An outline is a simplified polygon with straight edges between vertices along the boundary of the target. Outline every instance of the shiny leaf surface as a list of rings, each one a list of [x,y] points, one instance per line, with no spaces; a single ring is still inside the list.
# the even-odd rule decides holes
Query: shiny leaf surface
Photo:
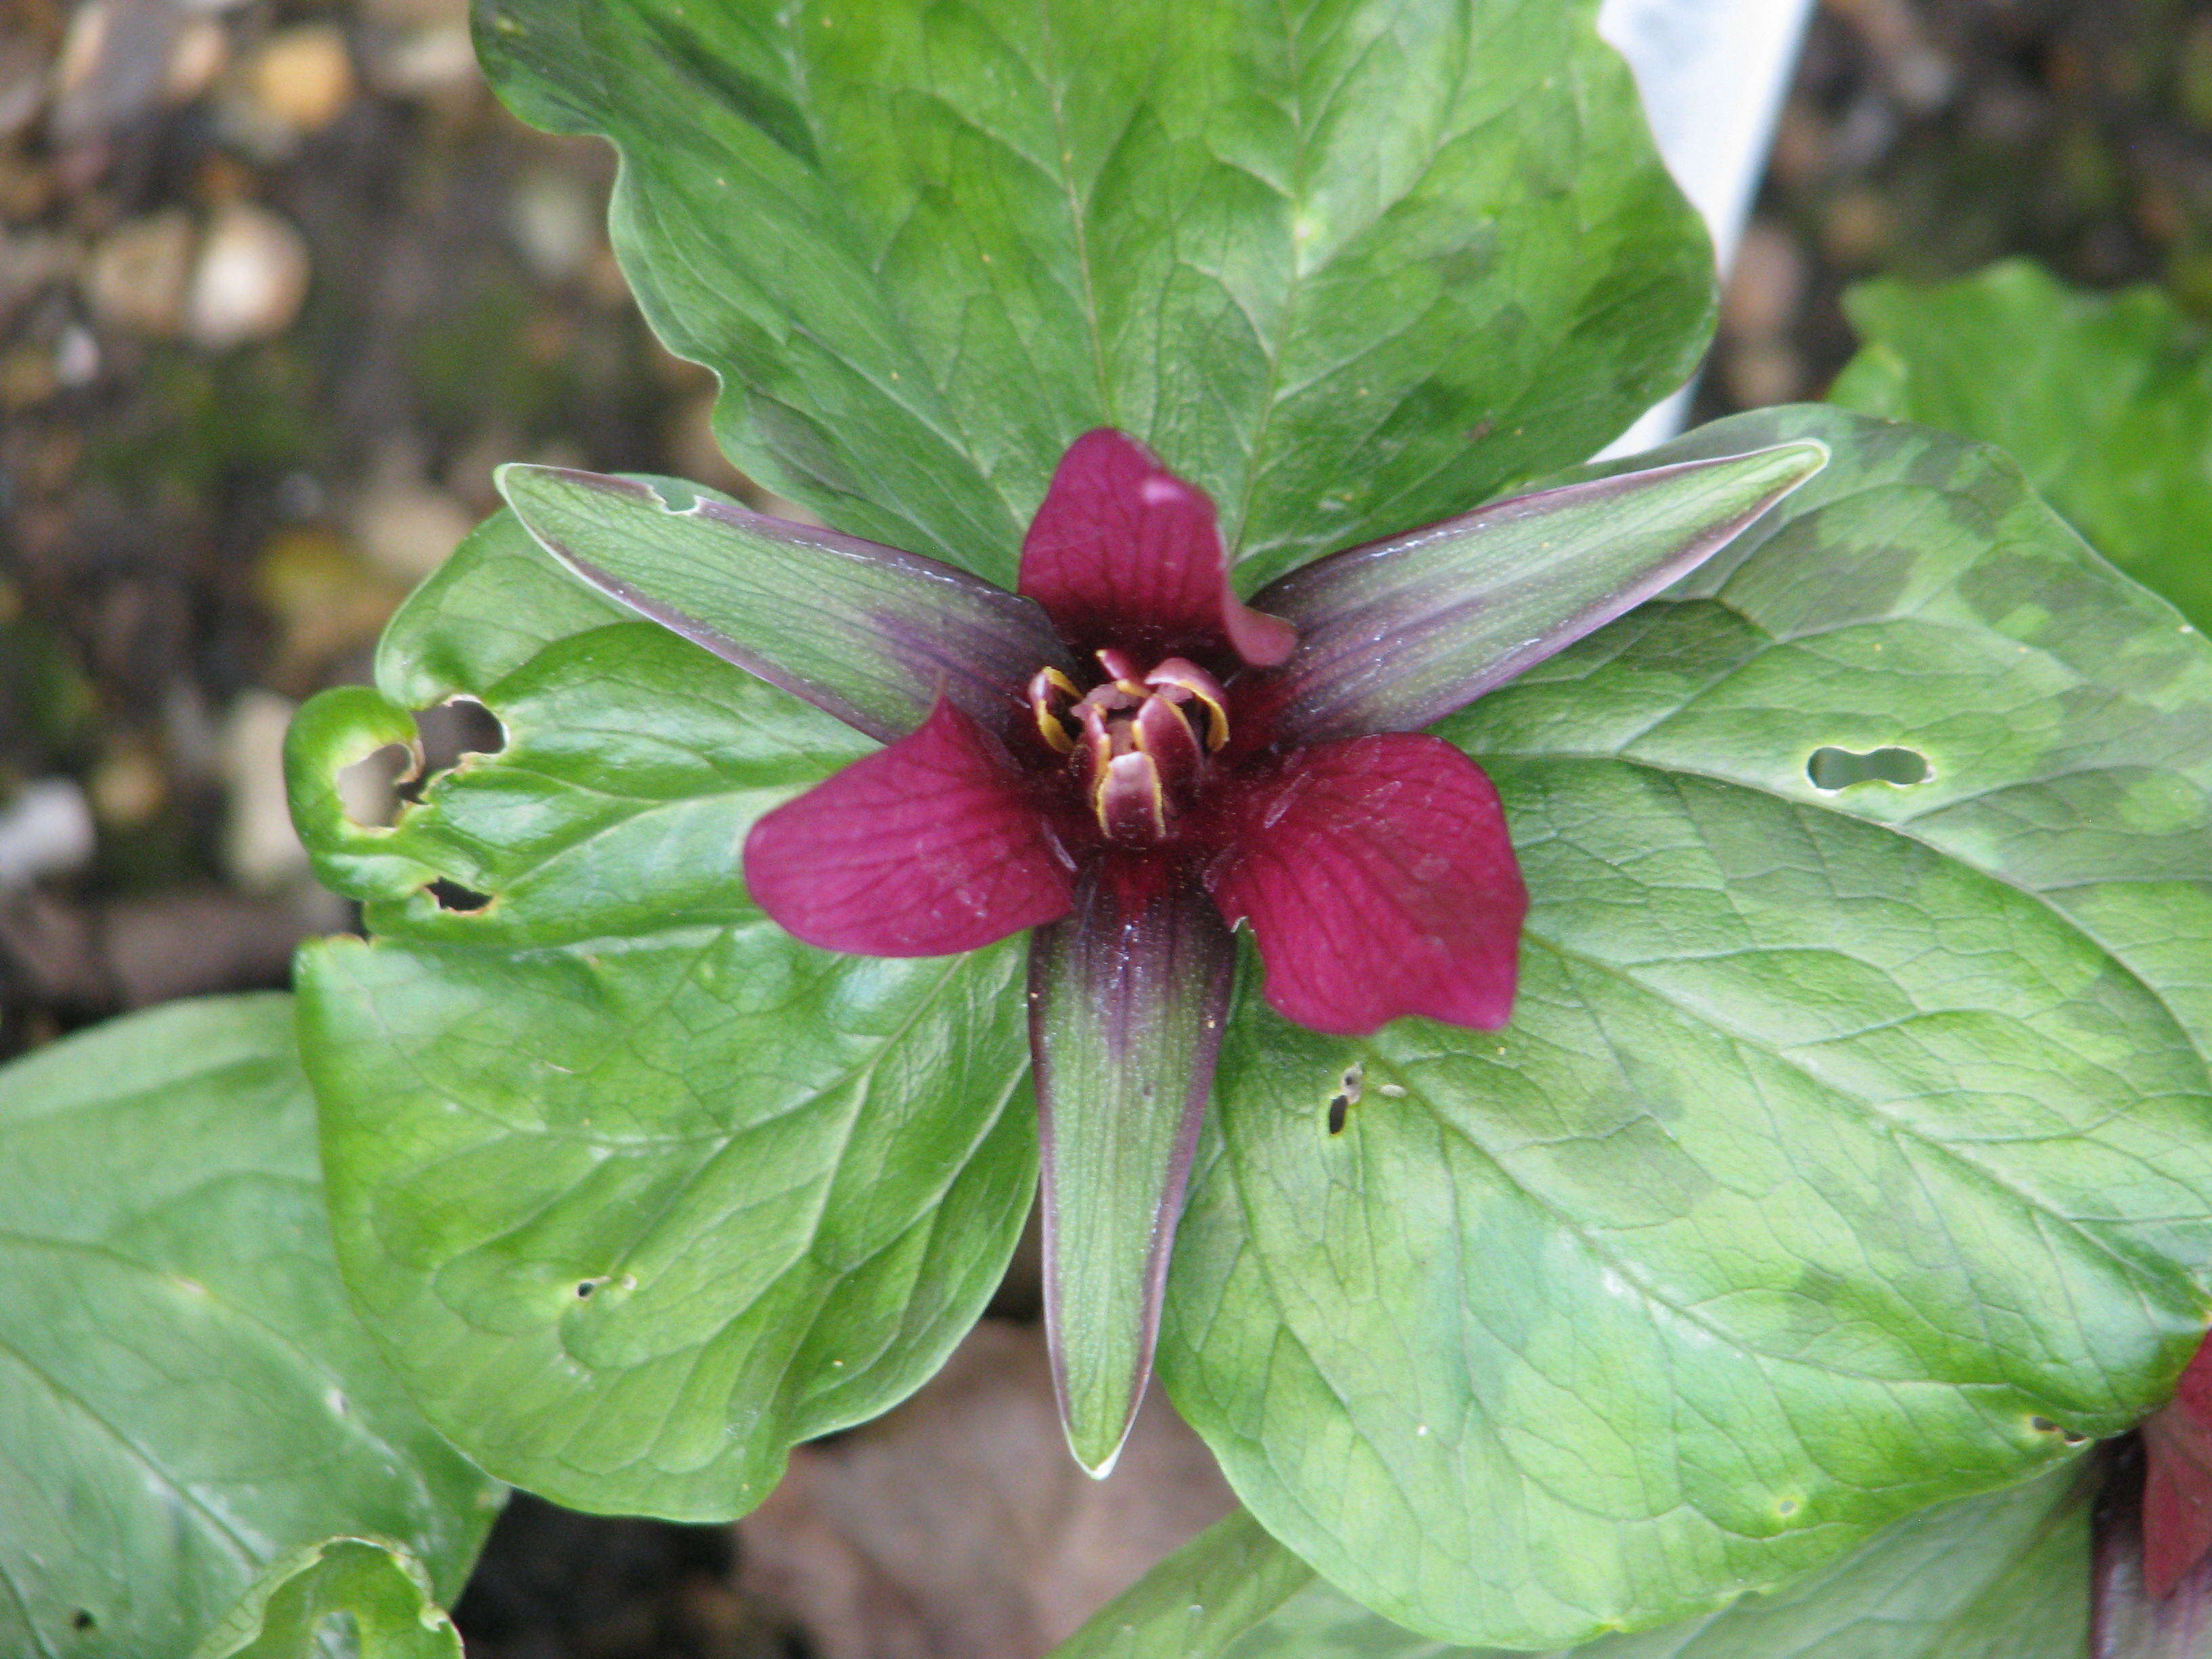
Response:
[[[611,137],[625,160],[611,215],[616,249],[650,319],[672,349],[724,375],[717,428],[738,464],[849,532],[957,562],[1011,586],[1020,538],[1064,449],[1084,431],[1114,425],[1145,441],[1221,505],[1225,537],[1262,580],[1310,556],[1459,513],[1512,479],[1581,460],[1690,372],[1710,325],[1711,270],[1705,234],[1658,163],[1626,67],[1591,28],[1595,0],[1340,0],[1288,9],[1249,0],[1135,0],[1102,8],[1049,0],[810,0],[794,6],[756,0],[499,0],[479,9],[478,43],[494,86],[527,120]]]
[[[1439,1638],[1535,1649],[1708,1611],[1742,1589],[1784,1583],[1919,1506],[2014,1482],[2160,1404],[2203,1331],[2212,1250],[2212,648],[2169,607],[2092,555],[1994,453],[1927,431],[1809,409],[1741,416],[1648,458],[1665,462],[1814,438],[1832,465],[1688,582],[1438,726],[1498,782],[1532,899],[1513,1023],[1492,1039],[1404,1020],[1361,1041],[1317,1036],[1243,1004],[1224,1046],[1213,1121],[1180,1238],[1159,1364],[1171,1393],[1260,1521],[1359,1601]],[[1922,756],[1921,781],[1822,787],[1808,769],[1823,748]],[[1328,1103],[1352,1067],[1364,1085],[1341,1135],[1328,1133]]]
[[[1705,1618],[1640,1634],[1607,1636],[1547,1659],[2083,1659],[2087,1637],[2088,1510],[2094,1474],[2069,1465],[2012,1490],[1938,1506],[1898,1523],[1838,1564],[1769,1596],[1753,1595]],[[1095,1617],[1052,1659],[1510,1659],[1503,1651],[1451,1647],[1394,1626],[1328,1587],[1240,1512],[1186,1547]]]
[[[1923,289],[1889,280],[1864,283],[1847,295],[1847,314],[1868,344],[1834,385],[1831,399],[1865,413],[1936,426],[2001,447],[2020,462],[2028,478],[2098,550],[2182,608],[2199,627],[2212,627],[2212,341],[2160,289],[2144,285],[2113,295],[2073,290],[2025,261],[2008,261],[1955,283]]]
[[[355,687],[303,710],[291,757],[300,823],[323,867],[362,900],[372,940],[330,939],[302,957],[303,1036],[322,1110],[339,1259],[369,1322],[428,1416],[486,1467],[570,1505],[704,1518],[740,1514],[766,1496],[791,1443],[875,1413],[923,1381],[981,1310],[1018,1237],[1035,1182],[1017,943],[957,958],[898,963],[828,955],[791,939],[745,897],[737,852],[757,817],[872,747],[827,715],[583,592],[503,515],[482,530],[393,621],[379,658],[380,691]],[[479,697],[504,729],[498,753],[467,755],[391,827],[361,826],[319,807],[318,782],[358,759],[419,702]]]
[[[0,1067],[0,1651],[35,1659],[183,1659],[279,1556],[337,1534],[369,1530],[406,1547],[446,1597],[458,1593],[501,1493],[434,1435],[413,1408],[348,1304],[333,1261],[317,1160],[313,1107],[298,1060],[289,997],[259,995],[181,1002],[108,1024]]]

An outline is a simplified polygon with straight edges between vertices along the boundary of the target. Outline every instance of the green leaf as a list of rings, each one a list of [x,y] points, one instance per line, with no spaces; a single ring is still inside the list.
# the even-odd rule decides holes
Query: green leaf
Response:
[[[2029,480],[2103,554],[2181,607],[2200,627],[2212,627],[2212,341],[2160,290],[2147,285],[2106,296],[2070,289],[2027,261],[2008,261],[1952,283],[1920,289],[1889,279],[1860,285],[1846,295],[1846,313],[1867,344],[1832,389],[1832,400],[1863,412],[1939,427],[2002,447],[2020,462]]]
[[[1245,1511],[1239,1509],[1174,1553],[1102,1609],[1049,1656],[1058,1659],[1213,1659],[1316,1582],[1313,1571],[1273,1539]],[[1377,1628],[1389,1628],[1378,1617],[1359,1612]]]
[[[1923,430],[1803,409],[1725,421],[1636,465],[1818,438],[1832,464],[1691,580],[1437,727],[1480,760],[1499,786],[1533,898],[1514,1023],[1492,1038],[1406,1020],[1358,1042],[1295,1030],[1245,996],[1224,1044],[1214,1122],[1179,1238],[1159,1359],[1163,1378],[1259,1520],[1349,1593],[1398,1621],[1448,1639],[1537,1649],[1695,1613],[1812,1568],[1914,1508],[2020,1480],[2083,1437],[2118,1433],[2162,1399],[2212,1315],[2212,648],[2168,606],[2095,558],[1994,452]],[[1920,782],[1816,786],[1814,757],[1892,749],[1918,757]],[[1354,1063],[1364,1085],[1341,1136],[1326,1133],[1325,1104]]]
[[[173,1004],[81,1034],[0,1069],[0,1651],[32,1659],[181,1659],[281,1553],[334,1534],[368,1530],[404,1543],[447,1596],[457,1593],[501,1498],[498,1488],[462,1462],[416,1414],[348,1304],[333,1261],[317,1164],[313,1104],[297,1060],[289,997],[252,996]]]
[[[478,697],[504,726],[505,746],[439,776],[349,876],[373,939],[319,943],[301,961],[303,1044],[319,1097],[340,1263],[369,1323],[428,1418],[487,1468],[572,1506],[707,1519],[744,1512],[772,1488],[789,1444],[874,1414],[921,1383],[980,1312],[1018,1238],[1036,1180],[1018,941],[957,959],[890,962],[832,956],[794,943],[748,902],[737,853],[755,817],[872,747],[839,723],[679,639],[585,593],[504,516],[486,526],[394,619],[379,654],[380,692],[336,691],[303,709],[292,750],[295,815],[319,860],[337,865],[360,827],[336,831],[316,803],[366,742],[357,702],[378,696],[386,721],[416,702]]]
[[[1550,1659],[1765,1659],[1832,1655],[1837,1659],[2083,1659],[2087,1642],[2092,1464],[2070,1464],[2007,1491],[1931,1507],[1886,1530],[1843,1561],[1769,1596],[1751,1595],[1707,1618],[1639,1634],[1604,1637]],[[1448,1647],[1396,1626],[1332,1589],[1241,1513],[1219,1524],[1163,1564],[1091,1621],[1051,1659],[1510,1659],[1498,1650]]]
[[[1594,34],[1595,0],[1336,0],[1288,9],[1254,0],[1132,0],[1106,7],[1031,0],[493,0],[479,11],[479,51],[501,96],[538,125],[608,136],[624,157],[611,215],[615,246],[648,318],[671,348],[723,375],[717,428],[739,465],[854,534],[953,561],[1010,586],[1018,543],[1063,448],[1085,430],[1110,423],[1146,440],[1221,504],[1225,537],[1265,579],[1312,555],[1461,512],[1510,480],[1579,461],[1691,371],[1709,330],[1712,273],[1705,234],[1658,162],[1626,67]]]
[[[192,1659],[318,1659],[330,1637],[351,1638],[350,1651],[361,1659],[464,1659],[459,1635],[437,1602],[422,1565],[405,1551],[379,1539],[330,1538],[291,1552],[276,1560],[195,1651]]]

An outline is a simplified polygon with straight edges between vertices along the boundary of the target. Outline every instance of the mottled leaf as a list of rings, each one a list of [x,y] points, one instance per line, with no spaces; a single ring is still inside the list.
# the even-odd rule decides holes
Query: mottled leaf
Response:
[[[2086,1437],[2118,1433],[2165,1398],[2212,1313],[2212,648],[2170,608],[2092,555],[1995,453],[1926,431],[1815,410],[1766,412],[1711,427],[1645,461],[1686,459],[1811,438],[1830,447],[1832,465],[1689,581],[1438,726],[1497,781],[1532,898],[1513,1023],[1492,1038],[1405,1020],[1358,1042],[1301,1032],[1243,999],[1223,1048],[1213,1121],[1179,1241],[1159,1364],[1171,1393],[1260,1521],[1359,1601],[1441,1638],[1535,1649],[1696,1613],[1814,1568],[1915,1508],[2019,1480]],[[1918,782],[1816,783],[1815,756],[1896,748],[1922,757]],[[1349,1066],[1364,1084],[1342,1134],[1328,1133],[1328,1105]]]
[[[278,1557],[337,1534],[370,1531],[404,1547],[444,1597],[457,1594],[501,1498],[500,1490],[454,1454],[414,1412],[348,1304],[333,1261],[317,1162],[313,1109],[295,1046],[291,999],[263,995],[175,1003],[60,1042],[0,1069],[0,1652],[38,1659],[183,1659]]]
[[[1707,1617],[1641,1634],[1603,1637],[1548,1659],[2084,1659],[2087,1636],[2088,1516],[2094,1471],[2066,1466],[2011,1490],[1930,1508],[1881,1533],[1845,1559],[1771,1595],[1752,1595]],[[1398,1627],[1334,1590],[1240,1512],[1195,1540],[1094,1617],[1052,1659],[1511,1659],[1498,1650],[1451,1647]]]
[[[790,1443],[873,1414],[920,1384],[979,1312],[1011,1252],[1034,1190],[1035,1139],[1026,1090],[1018,942],[958,958],[898,963],[833,956],[796,943],[745,897],[738,850],[757,816],[873,747],[827,715],[583,592],[503,516],[486,526],[393,620],[379,655],[379,686],[330,693],[302,711],[292,755],[295,811],[313,854],[363,905],[371,939],[315,945],[301,962],[304,1043],[320,1101],[339,1261],[371,1326],[428,1418],[486,1467],[571,1505],[702,1518],[740,1514],[767,1494]],[[386,829],[330,813],[319,785],[424,702],[480,698],[505,732],[497,753],[467,755]]]
[[[2027,261],[2008,261],[1953,283],[1919,289],[1890,279],[1860,285],[1847,295],[1846,311],[1867,344],[1835,384],[1832,400],[1866,413],[1936,426],[2002,447],[2019,462],[2029,480],[2100,551],[2182,608],[2201,627],[2212,627],[2212,340],[2160,289],[2146,285],[2109,295],[2071,290]]]
[[[461,1640],[451,1621],[436,1603],[428,1575],[412,1555],[383,1540],[344,1537],[328,1539],[298,1548],[278,1559],[194,1652],[193,1659],[319,1659],[327,1640],[346,1643],[357,1659],[464,1659]]]
[[[850,532],[960,563],[1011,586],[1021,535],[1064,448],[1083,431],[1113,425],[1141,438],[1220,503],[1228,540],[1264,577],[1313,555],[1462,512],[1510,480],[1580,460],[1688,374],[1705,339],[1712,283],[1705,236],[1659,164],[1624,64],[1593,33],[1594,0],[1338,0],[1290,9],[1248,0],[1144,0],[1079,7],[1057,0],[817,0],[690,5],[677,0],[483,0],[477,38],[493,84],[530,121],[611,137],[625,161],[611,213],[615,246],[648,318],[673,349],[725,377],[717,429],[740,465]]]

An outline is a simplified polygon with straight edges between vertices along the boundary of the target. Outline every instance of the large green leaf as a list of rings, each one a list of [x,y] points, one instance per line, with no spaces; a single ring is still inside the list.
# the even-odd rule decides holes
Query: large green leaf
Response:
[[[2088,1633],[2089,1520],[2094,1466],[2063,1467],[2014,1489],[1929,1508],[1888,1528],[1845,1559],[1771,1596],[1751,1596],[1703,1619],[1639,1634],[1604,1637],[1550,1659],[2086,1659]],[[1100,1613],[1052,1659],[1510,1659],[1498,1650],[1449,1647],[1395,1626],[1329,1588],[1240,1512],[1194,1540]]]
[[[1854,288],[1845,300],[1850,318],[1868,343],[1831,391],[1832,399],[1863,412],[1936,426],[2002,447],[2020,462],[2028,478],[2099,550],[2180,606],[2201,627],[2212,627],[2212,341],[2154,287],[2100,296],[2068,289],[2031,263],[2010,260],[1953,283],[1920,289],[1889,279]]]
[[[277,1554],[331,1535],[368,1528],[419,1554],[443,1595],[457,1593],[500,1498],[499,1490],[442,1443],[411,1407],[348,1304],[333,1262],[317,1164],[313,1103],[297,1059],[290,998],[256,996],[173,1004],[58,1043],[0,1070],[0,1653],[31,1659],[183,1659]]]
[[[2212,650],[2172,610],[2090,554],[1996,453],[1933,433],[1809,409],[1723,422],[1650,459],[1734,453],[1808,435],[1830,446],[1832,465],[1691,581],[1438,726],[1481,760],[1499,783],[1533,897],[1514,1023],[1492,1039],[1408,1020],[1355,1042],[1295,1030],[1245,996],[1219,1062],[1215,1123],[1180,1235],[1160,1358],[1163,1377],[1258,1518],[1346,1590],[1401,1623],[1455,1640],[1535,1649],[1698,1613],[1816,1565],[1915,1507],[2008,1483],[2143,1415],[2170,1387],[2212,1310]],[[1343,1134],[1328,1134],[1325,1107],[1354,1064],[1364,1083]],[[1890,781],[1834,785],[1886,749]]]
[[[459,1632],[436,1601],[424,1570],[412,1556],[382,1540],[337,1536],[299,1547],[274,1561],[234,1609],[200,1644],[192,1659],[319,1659],[326,1642],[337,1641],[359,1659],[464,1659]]]
[[[742,1513],[767,1495],[790,1443],[873,1414],[925,1380],[979,1312],[1011,1254],[1034,1190],[1036,1144],[1026,1086],[1019,941],[957,959],[888,962],[831,956],[793,942],[746,900],[737,853],[753,817],[872,746],[834,720],[647,623],[615,622],[503,515],[487,525],[393,621],[379,658],[379,686],[329,693],[303,711],[291,747],[295,812],[325,878],[362,900],[371,941],[325,940],[301,957],[302,1036],[319,1096],[340,1261],[373,1328],[430,1419],[495,1473],[574,1506],[704,1518]],[[505,726],[506,746],[445,773],[392,829],[351,823],[331,781],[341,769],[410,732],[409,704],[478,696]]]
[[[1594,34],[1595,0],[1343,0],[1287,8],[1258,0],[481,0],[479,49],[501,95],[539,125],[606,135],[624,157],[612,213],[615,245],[648,317],[672,349],[722,374],[719,430],[738,464],[848,530],[1004,579],[1060,452],[1085,429],[1112,423],[1146,439],[1222,505],[1225,535],[1267,576],[1308,556],[1462,511],[1508,480],[1579,461],[1690,372],[1707,331],[1712,274],[1704,232],[1659,165],[1625,66]]]

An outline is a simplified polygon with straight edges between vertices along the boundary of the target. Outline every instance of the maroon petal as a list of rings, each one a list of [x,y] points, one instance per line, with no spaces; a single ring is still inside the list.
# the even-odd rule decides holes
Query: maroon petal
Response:
[[[2171,1579],[2152,1580],[2151,1539],[2155,1527],[2145,1464],[2148,1433],[2112,1441],[2095,1454],[2106,1465],[2106,1477],[2094,1511],[2090,1642],[2091,1659],[2200,1659],[2212,1649],[2212,1555],[2199,1559]]]
[[[746,881],[754,901],[788,933],[821,948],[881,957],[931,957],[975,949],[1067,914],[1073,901],[1073,876],[1025,779],[974,720],[950,701],[940,700],[920,728],[760,818],[748,836],[743,858]]]
[[[1394,1018],[1414,1014],[1484,1030],[1507,1023],[1516,988],[1519,934],[1528,902],[1495,789],[1480,768],[1447,742],[1423,734],[1382,734],[1326,744],[1293,754],[1274,775],[1250,787],[1235,807],[1234,846],[1208,870],[1207,884],[1228,921],[1250,920],[1266,968],[1266,1000],[1286,1018],[1322,1032],[1364,1036]]]
[[[1223,1031],[1236,959],[1236,945],[1202,890],[1164,860],[1109,858],[1085,871],[1073,915],[1033,936],[1030,962],[1031,1030],[1040,1117],[1046,1317],[1054,1380],[1071,1449],[1086,1468],[1101,1477],[1109,1470],[1133,1422],[1150,1376],[1169,1258]]]
[[[2141,1426],[2147,1464],[2142,1509],[2143,1580],[2151,1596],[2164,1599],[2185,1574],[2212,1552],[2212,1342],[2202,1345],[2182,1376],[2174,1398]]]
[[[1175,475],[1147,447],[1117,429],[1100,428],[1080,437],[1064,455],[1024,542],[1018,590],[1042,605],[1068,642],[1084,652],[1110,647],[1158,657],[1176,651],[1232,651],[1247,664],[1268,665],[1282,661],[1296,645],[1296,632],[1289,624],[1243,606],[1232,592],[1213,503],[1203,490]]]

